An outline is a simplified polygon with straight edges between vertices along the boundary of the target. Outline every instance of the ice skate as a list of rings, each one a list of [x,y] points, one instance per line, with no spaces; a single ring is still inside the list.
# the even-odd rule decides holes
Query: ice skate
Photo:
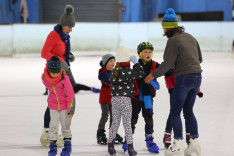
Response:
[[[128,144],[128,150],[129,156],[133,156],[137,155],[137,152],[134,150],[133,145],[134,144]]]
[[[191,155],[192,153],[196,153],[197,156],[201,156],[201,151],[200,142],[199,144],[197,137],[196,139],[192,139],[192,137],[189,141],[189,145],[188,146],[184,151],[185,155]]]
[[[43,131],[42,136],[41,134],[40,141],[42,146],[47,146],[49,143],[49,128],[44,128]]]
[[[64,143],[64,139],[63,141],[64,137],[63,138],[62,134],[59,134],[57,138],[57,142],[56,143],[57,147],[62,147]]]
[[[111,156],[116,156],[116,151],[114,147],[114,141],[112,142],[108,142],[108,151],[110,155]]]
[[[168,148],[171,144],[171,132],[166,132],[168,131],[164,132],[164,136],[163,140],[164,146],[167,150]]]
[[[97,143],[102,145],[106,145],[107,144],[107,140],[106,136],[105,131],[104,129],[98,129],[97,132]]]
[[[126,137],[125,136],[125,141],[123,142],[122,149],[124,150],[124,154],[128,149],[128,146],[126,141]]]
[[[118,134],[117,133],[114,141],[115,141],[115,144],[121,144],[119,143],[123,144],[123,138]]]
[[[153,139],[155,139],[151,136],[147,136],[146,134],[145,138],[146,136],[146,140],[144,141],[146,141],[146,145],[148,149],[149,152],[155,153],[159,153],[159,148],[156,143],[153,142]]]
[[[186,141],[187,145],[189,145],[190,135],[190,133],[186,133]]]
[[[57,146],[54,142],[50,142],[50,146],[48,147],[50,147],[50,151],[48,152],[48,156],[56,156],[57,154]]]
[[[71,141],[65,141],[64,144],[64,148],[63,148],[61,153],[59,154],[62,156],[70,156],[71,152],[72,152],[71,145]]]
[[[167,156],[184,156],[184,155],[183,140],[176,140],[176,138],[173,142],[173,145],[172,145],[168,148],[169,149],[165,151],[164,155]]]

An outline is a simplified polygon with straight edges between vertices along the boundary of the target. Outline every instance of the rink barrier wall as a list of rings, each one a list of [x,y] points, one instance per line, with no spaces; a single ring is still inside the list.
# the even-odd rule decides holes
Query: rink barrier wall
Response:
[[[70,34],[71,38],[71,51],[115,51],[119,45],[123,45],[127,47],[132,51],[136,51],[137,45],[143,41],[150,41],[154,46],[156,51],[163,51],[166,45],[167,38],[163,36],[163,30],[160,22],[154,22],[150,23],[76,23],[76,26]],[[48,34],[52,31],[55,24],[14,24],[12,25],[0,25],[0,56],[9,56],[22,53],[40,53]],[[233,39],[234,39],[234,22],[181,22],[178,24],[185,27],[185,31],[193,35],[198,41],[202,51],[219,52],[231,52]]]

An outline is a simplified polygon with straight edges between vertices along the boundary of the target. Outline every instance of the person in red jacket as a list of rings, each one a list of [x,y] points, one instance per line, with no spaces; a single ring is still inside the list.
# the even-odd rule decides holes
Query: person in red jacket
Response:
[[[70,38],[69,34],[72,30],[75,25],[75,19],[73,14],[74,10],[74,8],[70,5],[66,5],[64,13],[61,17],[59,23],[55,26],[53,31],[50,32],[48,36],[41,52],[41,57],[46,59],[48,61],[54,55],[58,57],[61,61],[61,65],[68,75],[72,84],[75,93],[76,93],[81,90],[92,91],[99,94],[100,90],[98,89],[93,87],[89,87],[85,85],[81,84],[77,84],[74,79],[70,66],[70,62],[71,62],[75,61],[75,57],[71,52],[70,42]],[[47,89],[44,95],[45,95],[49,94],[48,93]]]
[[[98,93],[101,91],[98,89],[89,87],[81,84],[77,84],[74,79],[70,66],[70,62],[73,62],[75,59],[74,55],[71,53],[70,42],[70,38],[69,34],[72,30],[75,25],[75,19],[73,13],[74,13],[74,9],[72,5],[66,5],[64,10],[64,14],[60,17],[59,23],[55,26],[53,31],[50,32],[44,44],[43,48],[41,52],[41,57],[45,59],[46,59],[46,65],[51,57],[53,56],[57,56],[60,60],[62,69],[66,72],[69,78],[73,88],[74,92],[76,93],[80,90],[89,90]],[[50,120],[50,112],[48,106],[47,108],[44,117],[44,127],[43,132],[40,139],[42,145],[45,146],[49,143],[48,140],[48,136]],[[63,142],[61,137],[59,137],[57,143],[58,147],[59,146],[64,143]],[[45,94],[49,93],[47,92],[47,90]]]
[[[171,119],[171,115],[169,114],[166,124],[166,128],[165,129],[163,141],[165,148],[168,148],[171,144],[172,126]],[[172,99],[171,95],[176,81],[174,70],[174,67],[171,68],[169,73],[173,73],[174,74],[170,75],[165,74],[165,80],[166,86],[170,95],[170,104],[171,102],[171,97]],[[186,143],[189,144],[190,137],[190,133],[188,125],[185,119],[186,140]],[[203,97],[203,93],[199,89],[197,93],[198,97],[201,98]]]
[[[107,144],[107,140],[105,132],[105,125],[108,119],[108,114],[110,114],[110,127],[112,123],[112,107],[111,102],[110,77],[111,72],[113,69],[115,65],[115,58],[114,56],[110,54],[107,54],[103,56],[101,62],[100,60],[100,65],[101,67],[99,71],[98,79],[100,80],[102,85],[101,88],[99,99],[99,101],[101,108],[102,111],[101,118],[98,125],[97,136],[97,143],[100,144],[105,145]],[[117,144],[122,143],[123,139],[119,134],[116,134],[115,143]]]

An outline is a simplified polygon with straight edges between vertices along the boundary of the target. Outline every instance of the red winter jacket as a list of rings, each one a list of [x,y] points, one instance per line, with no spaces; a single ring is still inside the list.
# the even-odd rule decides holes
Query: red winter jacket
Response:
[[[48,36],[41,52],[41,57],[46,59],[48,61],[51,57],[55,55],[56,56],[60,58],[61,62],[65,59],[65,56],[64,55],[66,51],[66,47],[64,42],[61,40],[61,36],[57,32],[53,30],[53,31],[50,32]]]
[[[167,89],[174,88],[175,83],[176,81],[175,77],[175,73],[173,73],[171,77],[165,77],[165,81]],[[200,93],[201,92],[199,87],[198,93]]]
[[[110,83],[110,79],[109,81],[110,77],[111,71],[107,69],[104,67],[99,70],[99,75],[98,77],[102,84],[99,98],[99,102],[100,104],[105,103],[111,103],[111,96],[112,98],[111,94],[110,85],[111,87]]]

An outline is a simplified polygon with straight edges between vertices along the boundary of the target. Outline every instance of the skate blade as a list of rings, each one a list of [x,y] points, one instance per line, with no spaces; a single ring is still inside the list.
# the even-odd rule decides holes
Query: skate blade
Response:
[[[98,144],[103,145],[107,145],[107,143],[105,142],[97,142]]]
[[[171,144],[172,143],[165,143],[164,146],[167,150]]]
[[[153,151],[148,149],[149,152],[154,153],[161,153],[158,151]]]

